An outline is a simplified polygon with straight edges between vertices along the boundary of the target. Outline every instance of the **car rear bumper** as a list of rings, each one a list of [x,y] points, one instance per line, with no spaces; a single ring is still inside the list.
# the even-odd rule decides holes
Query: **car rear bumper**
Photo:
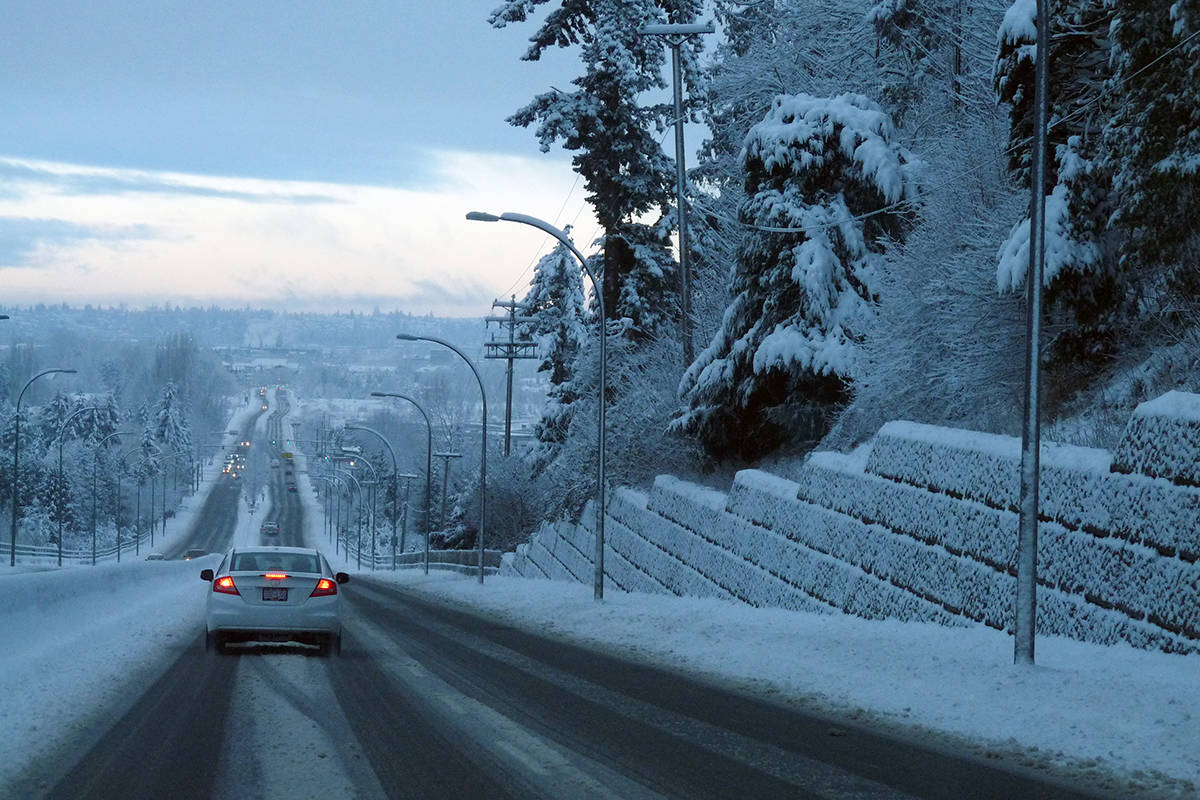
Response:
[[[234,597],[238,604],[226,603],[215,603],[211,605],[206,616],[208,632],[236,632],[247,634],[252,632],[273,633],[311,633],[340,635],[341,629],[340,615],[336,603],[322,603],[318,605],[311,600],[303,605],[294,607],[249,605]]]

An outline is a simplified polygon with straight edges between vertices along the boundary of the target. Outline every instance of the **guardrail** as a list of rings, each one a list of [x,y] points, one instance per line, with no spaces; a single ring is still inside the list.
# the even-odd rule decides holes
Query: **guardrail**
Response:
[[[451,570],[466,573],[473,573],[478,571],[478,550],[431,550],[429,554],[431,569]],[[411,551],[396,554],[395,569],[424,568],[424,551]],[[495,574],[500,569],[502,550],[484,550],[484,574]],[[393,558],[391,552],[375,554],[374,569],[379,572],[393,569]],[[358,553],[353,542],[348,542],[345,559],[349,563],[358,563]],[[371,570],[371,554],[364,551],[362,555],[363,570]]]
[[[18,563],[31,564],[57,564],[58,556],[58,549],[56,545],[36,545],[18,542],[15,546],[15,556]],[[139,558],[150,551],[150,533],[146,532],[141,535],[140,546],[135,542],[132,536],[121,541],[121,559]],[[90,565],[92,560],[92,551],[89,547],[84,549],[64,548],[62,554],[63,564]],[[96,562],[117,561],[117,546],[114,544],[106,546],[98,546],[96,552]],[[0,551],[8,551],[12,545],[5,545]],[[162,536],[156,534],[156,541]],[[139,554],[137,550],[145,551]]]

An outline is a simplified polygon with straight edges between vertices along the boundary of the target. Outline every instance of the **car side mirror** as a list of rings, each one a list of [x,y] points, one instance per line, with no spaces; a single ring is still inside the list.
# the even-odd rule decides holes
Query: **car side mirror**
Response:
[[[214,573],[212,569],[204,569],[200,571],[200,576],[202,580],[211,582],[214,577]]]
[[[343,584],[348,582],[350,578],[348,574],[344,572],[339,572],[335,574],[335,579],[338,584]]]

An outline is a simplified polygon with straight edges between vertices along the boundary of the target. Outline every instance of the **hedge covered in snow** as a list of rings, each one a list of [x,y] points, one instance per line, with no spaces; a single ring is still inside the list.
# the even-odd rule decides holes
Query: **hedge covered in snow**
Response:
[[[1042,446],[1039,497],[1040,515],[1068,527],[1121,538],[1188,561],[1200,559],[1200,490],[1176,486],[1165,480],[1140,475],[1111,473],[1108,451],[1046,443]],[[875,438],[866,471],[892,480],[986,503],[991,506],[1016,511],[1019,506],[1020,441],[1013,437],[944,428],[902,421],[885,424]]]
[[[1136,472],[1190,486],[1200,486],[1200,395],[1173,391],[1138,406],[1127,425],[1113,458],[1113,470],[1120,472]]]

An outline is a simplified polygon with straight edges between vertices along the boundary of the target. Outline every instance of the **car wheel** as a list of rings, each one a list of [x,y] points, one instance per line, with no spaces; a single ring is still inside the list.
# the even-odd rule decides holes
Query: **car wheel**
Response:
[[[229,652],[226,646],[224,634],[218,633],[209,633],[206,638],[210,643],[211,648],[218,654],[224,655]]]
[[[213,635],[212,633],[206,630],[204,637],[204,649],[206,652],[210,651],[214,648]]]
[[[335,635],[331,637],[331,650],[333,655],[340,656],[341,652],[341,635]]]

